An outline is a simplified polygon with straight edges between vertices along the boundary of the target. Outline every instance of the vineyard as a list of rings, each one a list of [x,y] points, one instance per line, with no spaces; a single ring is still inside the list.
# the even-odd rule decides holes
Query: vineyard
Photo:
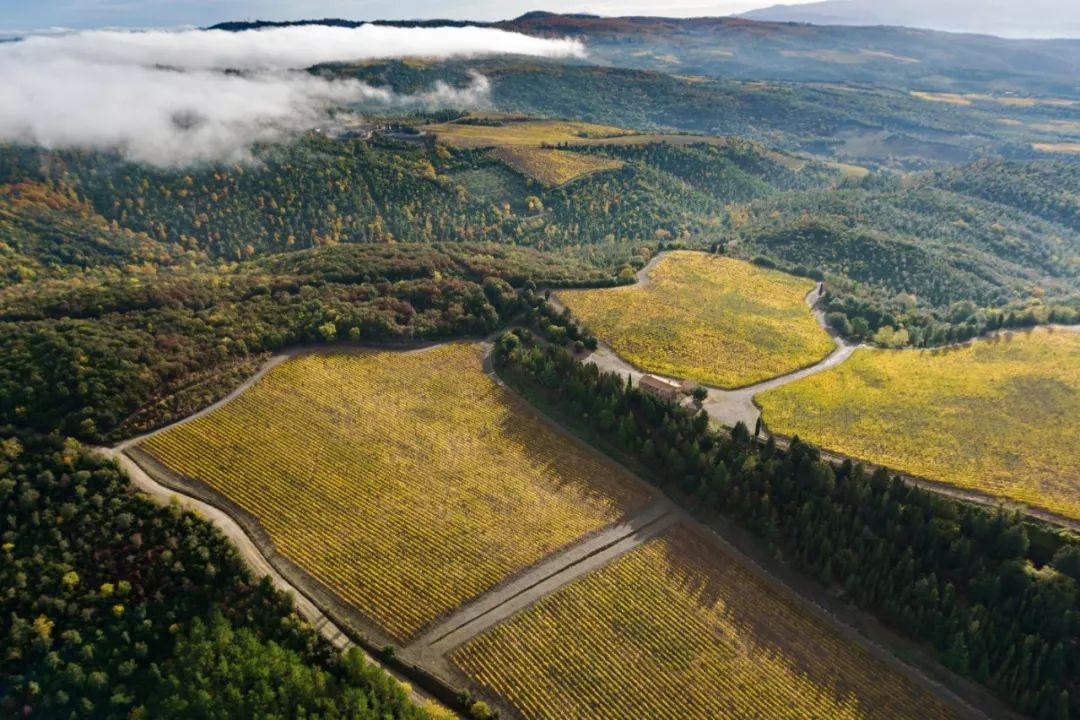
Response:
[[[835,346],[826,332],[821,329],[803,300],[815,282],[725,257],[693,252],[675,252],[666,255],[650,270],[650,284],[609,289],[559,291],[558,298],[623,358],[647,371],[728,388],[749,385],[815,363],[829,354]]]
[[[475,113],[462,121],[441,123],[424,126],[424,130],[433,133],[442,143],[465,148],[502,147],[535,147],[560,144],[577,145],[634,145],[664,142],[678,145],[707,144],[727,144],[731,139],[716,136],[688,134],[639,133],[622,128],[579,121],[539,119],[525,116],[494,113]]]
[[[406,639],[441,614],[484,592],[509,576],[645,504],[651,495],[625,472],[558,433],[500,387],[482,369],[482,346],[459,342],[415,352],[365,352],[303,355],[285,362],[224,407],[146,440],[142,447],[174,471],[204,481],[261,520],[279,552],[304,568],[398,640]]]
[[[473,119],[485,124],[460,121],[427,125],[424,129],[435,134],[439,140],[451,145],[468,148],[514,146],[538,146],[546,144],[577,143],[589,138],[600,138],[627,135],[630,131],[615,127],[575,121],[531,119],[518,116],[502,116],[497,114],[476,115]]]
[[[933,351],[861,349],[838,367],[757,396],[766,422],[772,431],[801,437],[835,451],[912,474],[1016,500],[1076,518],[1080,516],[1080,373],[1080,333],[1037,330],[1024,334],[1009,334],[957,348]]]
[[[787,593],[753,575],[704,533],[680,525],[604,568],[559,591],[453,653],[454,664],[480,684],[504,697],[530,720],[573,718],[619,719],[818,718],[944,718],[952,716],[933,696],[804,612]]]
[[[510,167],[549,186],[559,186],[593,173],[617,169],[624,165],[621,160],[554,149],[514,146],[506,146],[494,150],[495,155]]]

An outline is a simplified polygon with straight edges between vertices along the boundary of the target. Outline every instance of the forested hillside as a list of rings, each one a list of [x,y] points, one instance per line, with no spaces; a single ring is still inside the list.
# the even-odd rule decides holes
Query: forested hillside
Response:
[[[336,316],[340,334],[365,325],[339,303],[369,301],[378,293],[346,291],[345,282],[378,280],[384,273],[368,256],[344,255],[333,248],[401,243],[439,244],[438,260],[408,277],[437,285],[456,275],[476,284],[490,273],[520,286],[526,280],[551,285],[612,283],[625,268],[641,267],[639,247],[675,244],[711,248],[828,279],[837,328],[854,337],[882,336],[889,344],[939,344],[1005,325],[1075,321],[1080,237],[1073,225],[1071,195],[1052,181],[1073,171],[1069,163],[984,163],[902,180],[883,175],[851,180],[829,167],[739,141],[708,145],[630,144],[574,146],[570,149],[623,160],[623,167],[553,188],[518,175],[487,151],[310,137],[294,145],[267,151],[263,164],[168,173],[122,163],[94,154],[5,151],[27,180],[7,186],[8,222],[20,229],[6,244],[11,255],[3,316],[9,320],[63,323],[169,308],[169,324],[190,324],[175,315],[197,298],[199,311],[229,301],[229,316],[246,317],[245,332],[225,333],[238,348],[226,357],[279,347],[286,339],[318,338],[314,329]],[[51,245],[44,218],[88,237],[82,244]],[[304,287],[314,288],[327,308],[301,317],[291,310]],[[397,252],[385,271],[399,279],[420,261]],[[298,279],[290,256],[302,249],[330,250],[307,260]],[[446,331],[442,322],[408,320],[412,335]],[[147,276],[143,284],[107,280],[109,267]],[[501,248],[498,262],[478,261],[477,242]],[[58,277],[75,274],[60,284],[16,282],[40,274]],[[422,315],[433,305],[409,292],[412,311]],[[261,333],[254,318],[276,329]]]
[[[837,328],[850,335],[852,321],[867,322],[855,335],[869,336],[882,327],[905,331],[901,343],[932,345],[973,336],[1002,325],[1025,325],[1040,322],[1075,323],[1079,311],[1080,271],[1075,260],[1080,252],[1080,236],[1072,228],[1039,216],[1049,214],[1034,204],[1001,204],[941,187],[983,188],[985,165],[953,170],[951,183],[943,183],[940,176],[915,176],[903,181],[887,177],[871,177],[834,190],[788,194],[749,203],[731,212],[734,245],[748,255],[759,254],[806,268],[817,268],[830,278],[833,298],[828,308],[847,317],[837,319]],[[889,343],[897,342],[888,331]]]
[[[133,493],[125,476],[112,464],[88,455],[74,443],[38,438],[26,446],[10,435],[0,442],[0,508],[3,512],[0,576],[3,632],[0,636],[0,712],[6,717],[59,718],[172,718],[253,716],[255,707],[267,716],[366,719],[430,717],[412,705],[401,688],[355,650],[343,656],[292,611],[292,601],[274,589],[267,578],[257,582],[230,542],[211,524],[176,505],[163,507]]]
[[[947,169],[935,174],[933,184],[970,196],[1013,207],[1019,210],[1068,227],[1080,233],[1080,163],[1060,162],[1026,163],[998,161],[985,161],[972,168]],[[1070,263],[1075,267],[1077,261],[1075,252]]]
[[[869,165],[903,169],[921,169],[976,160],[987,157],[1036,158],[1048,156],[1033,146],[1080,141],[1080,101],[1001,94],[957,94],[926,92],[922,84],[904,88],[880,87],[857,83],[738,80],[726,75],[693,75],[677,65],[660,71],[567,62],[551,63],[504,58],[480,61],[427,64],[388,62],[352,66],[334,65],[321,67],[316,71],[327,76],[355,77],[406,92],[419,91],[439,79],[459,85],[469,82],[469,70],[480,70],[492,83],[491,102],[495,109],[593,121],[645,131],[671,130],[746,137],[778,147]],[[575,93],[561,91],[573,86]]]
[[[206,261],[202,252],[186,250],[178,245],[153,239],[145,234],[110,223],[71,190],[28,181],[0,185],[0,266],[3,270],[0,286],[68,275],[90,269],[123,269],[139,267],[171,266],[179,263]]]

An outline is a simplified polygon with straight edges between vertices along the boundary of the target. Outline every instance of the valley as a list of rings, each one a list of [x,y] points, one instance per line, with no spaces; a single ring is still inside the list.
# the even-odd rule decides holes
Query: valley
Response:
[[[1009,39],[891,27],[834,27],[724,18],[608,17],[533,12],[506,21],[386,20],[201,21],[182,28],[31,31],[0,43],[0,71],[11,91],[0,118],[0,716],[102,720],[287,717],[333,720],[546,720],[558,718],[1070,718],[1080,715],[1080,465],[1080,332],[1080,102],[1078,41]]]

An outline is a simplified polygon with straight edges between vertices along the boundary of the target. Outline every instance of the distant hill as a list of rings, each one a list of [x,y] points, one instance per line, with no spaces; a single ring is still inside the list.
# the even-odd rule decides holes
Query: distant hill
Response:
[[[569,35],[585,39],[592,61],[682,75],[703,75],[742,79],[861,83],[900,89],[1080,96],[1080,40],[1022,40],[895,27],[845,27],[762,22],[744,17],[691,18],[627,17],[614,18],[534,12],[496,26],[539,35]]]
[[[1080,39],[1080,3],[1070,3],[1065,0],[1031,0],[1023,2],[1016,0],[902,0],[898,2],[883,2],[879,0],[825,0],[821,2],[797,5],[777,5],[744,13],[742,17],[756,20],[793,22],[835,25],[886,25],[928,28],[953,32],[983,33],[1005,37],[1028,38],[1072,37]]]
[[[601,17],[592,15],[533,12],[512,20],[475,24],[543,36],[574,36],[585,40],[592,63],[655,71],[677,76],[704,76],[734,79],[861,84],[903,90],[1080,97],[1080,40],[1023,40],[896,27],[846,27],[757,21],[743,17],[721,17],[681,19],[657,17]],[[214,28],[238,30],[294,24],[319,24],[350,27],[364,24],[339,18],[291,23],[241,22],[219,24]],[[462,25],[461,21],[377,21],[392,26],[421,26]]]

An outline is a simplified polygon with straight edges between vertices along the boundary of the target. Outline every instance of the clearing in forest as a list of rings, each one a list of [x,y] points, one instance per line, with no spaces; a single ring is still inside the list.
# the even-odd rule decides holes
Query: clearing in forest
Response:
[[[530,119],[514,116],[485,115],[472,118],[466,122],[459,121],[428,125],[423,128],[435,134],[439,140],[454,146],[470,148],[512,146],[538,146],[546,144],[579,143],[588,138],[600,138],[627,135],[631,132],[617,127],[577,121]]]
[[[554,120],[495,113],[477,113],[463,120],[427,125],[423,129],[434,134],[441,142],[458,147],[469,148],[500,147],[539,147],[543,145],[601,145],[644,144],[664,142],[680,145],[705,143],[724,144],[730,142],[727,138],[703,135],[639,133],[618,127],[571,120]]]
[[[726,388],[746,386],[811,365],[826,357],[836,347],[830,337],[819,325],[804,300],[816,282],[730,258],[697,252],[669,252],[649,271],[648,284],[608,289],[559,291],[557,298],[625,360],[647,371]]]
[[[959,347],[933,350],[894,350],[860,349],[840,366],[756,396],[771,431],[800,437],[830,450],[915,475],[1019,501],[1080,519],[1080,333],[1042,329],[1021,333],[1007,333]]]
[[[505,146],[494,150],[494,155],[507,165],[522,174],[533,178],[549,186],[560,186],[589,174],[621,168],[625,164],[621,160],[602,156],[552,149],[523,146]]]
[[[549,720],[586,717],[601,720],[631,718],[714,720],[725,718],[945,718],[953,716],[929,691],[893,670],[803,608],[790,592],[752,573],[713,538],[698,529],[681,524],[599,570],[567,586],[453,652],[452,663],[485,688],[503,697],[529,720]]]
[[[407,639],[432,620],[558,550],[638,509],[651,499],[650,492],[613,463],[562,435],[484,373],[480,344],[455,343],[412,352],[374,351],[307,354],[284,362],[223,408],[146,439],[141,447],[177,473],[204,481],[260,520],[280,553],[295,562],[399,641]]]

